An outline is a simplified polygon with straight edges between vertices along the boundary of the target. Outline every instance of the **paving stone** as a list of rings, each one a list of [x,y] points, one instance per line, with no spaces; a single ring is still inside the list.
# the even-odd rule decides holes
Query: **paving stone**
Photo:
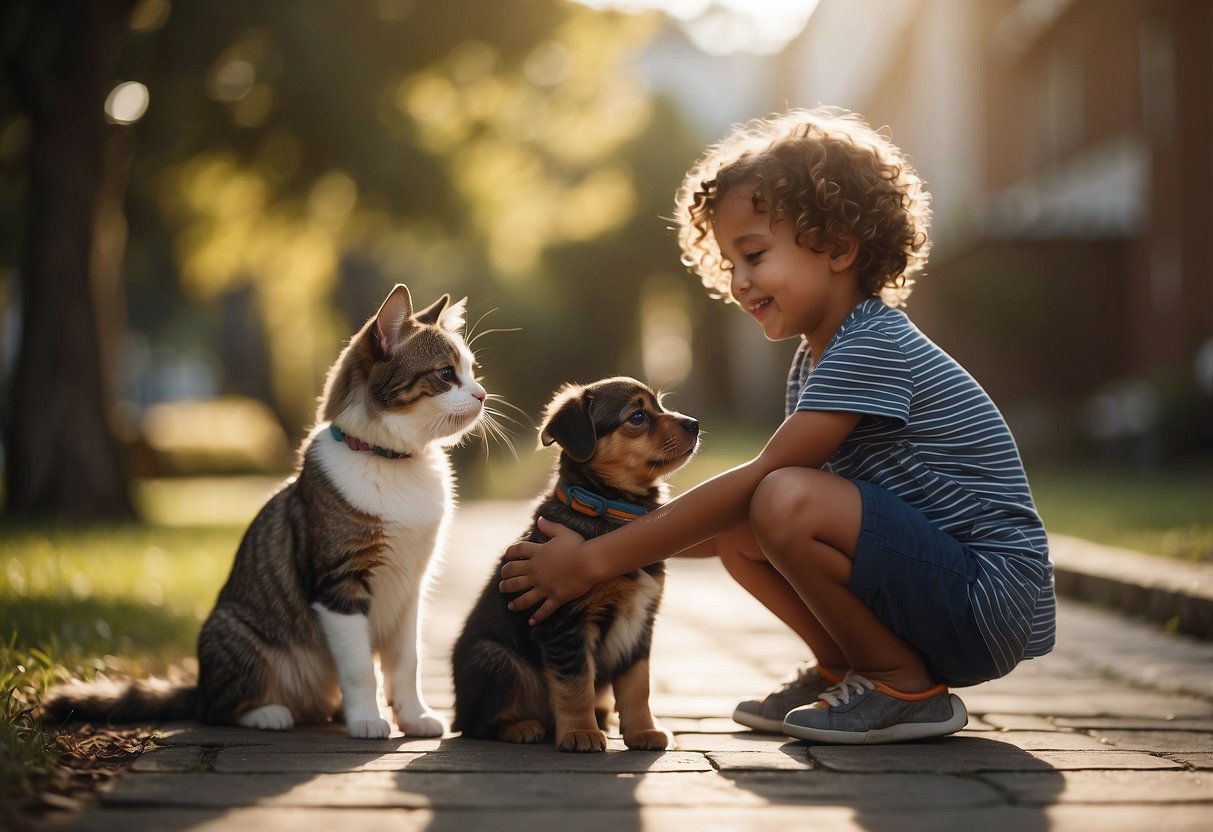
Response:
[[[1213,770],[1213,753],[1169,753],[1164,756],[1191,768],[1203,770]]]
[[[703,754],[683,751],[654,752],[650,751],[610,750],[601,754],[579,754],[558,752],[551,745],[521,746],[467,741],[464,746],[433,753],[391,752],[331,752],[320,754],[282,753],[274,749],[254,748],[226,749],[218,753],[212,770],[223,773],[260,773],[293,772],[330,773],[372,771],[466,772],[471,773],[507,772],[581,772],[611,774],[683,771],[712,771],[712,766]]]
[[[805,758],[805,747],[798,741],[786,736],[745,731],[727,735],[713,734],[680,734],[675,737],[679,750],[688,751],[774,751],[782,749]]]
[[[1156,752],[1213,752],[1213,732],[1157,731],[1131,730],[1098,730],[1092,732],[1093,736],[1106,744],[1117,748]]]
[[[1009,743],[978,739],[953,737],[927,743],[880,746],[812,746],[809,750],[810,757],[821,766],[832,770],[858,772],[916,772],[965,773],[987,771],[1031,771],[1046,772],[1073,769],[1130,769],[1141,770],[1178,768],[1175,764],[1151,755],[1129,751],[1033,751],[1021,749]]]
[[[802,771],[721,770],[721,774],[742,790],[757,797],[766,805],[802,804],[848,806],[858,811],[927,811],[944,807],[951,809],[996,806],[1006,802],[997,790],[974,778],[930,773],[900,773],[858,774],[817,769]],[[641,792],[647,806],[661,803],[659,795]]]
[[[661,725],[675,734],[731,734],[747,730],[730,718],[720,717],[712,717],[700,719],[663,716],[660,721]]]
[[[724,772],[756,770],[760,771],[775,770],[808,770],[816,767],[805,753],[794,754],[781,751],[749,751],[711,751],[706,754],[707,758],[717,770]]]
[[[859,810],[843,805],[684,808],[674,807],[638,807],[578,813],[574,822],[577,832],[659,831],[692,829],[698,832],[785,832],[796,829],[810,829],[814,832],[937,832],[941,829],[1022,832],[1047,829],[1051,832],[1135,832],[1155,828],[1176,832],[1208,832],[1210,816],[1207,807],[1188,805],[1117,806],[1114,811],[1095,806],[1070,805],[1045,807],[1001,806],[911,812]],[[338,809],[310,808],[242,808],[231,810],[104,809],[86,816],[72,826],[72,832],[111,832],[118,829],[144,832],[231,832],[235,829],[263,832],[398,832],[467,832],[486,828],[498,832],[536,832],[569,828],[570,820],[565,812],[537,810],[480,812],[474,810]]]
[[[204,751],[201,747],[189,746],[156,748],[144,753],[131,765],[131,771],[142,772],[173,772],[198,771],[202,769]]]
[[[1213,732],[1213,718],[1186,718],[1139,716],[1128,717],[1108,715],[1093,717],[1060,717],[1053,721],[1058,727],[1083,729],[1120,730],[1193,731]]]
[[[1052,720],[1043,716],[1019,714],[1006,714],[988,713],[982,716],[983,721],[993,729],[1044,731],[1059,730],[1059,726]],[[969,728],[974,729],[973,719],[971,715]]]
[[[978,714],[997,713],[1079,718],[1100,717],[1112,717],[1129,712],[1155,715],[1161,718],[1195,718],[1208,717],[1213,706],[1199,699],[1176,695],[1155,693],[1114,686],[1104,686],[1096,690],[1050,695],[1047,699],[1025,694],[988,692],[978,688],[962,691],[961,696],[969,710]]]
[[[343,726],[337,724],[302,726],[286,731],[260,731],[244,728],[202,725],[197,723],[168,723],[159,731],[156,742],[161,745],[191,745],[227,747],[244,746],[262,746],[275,748],[285,753],[309,752],[392,751],[435,751],[445,742],[452,742],[455,738],[408,738],[398,732],[392,737],[385,739],[356,739],[348,737]]]
[[[1025,750],[1102,750],[1107,746],[1095,738],[1082,733],[1059,731],[1008,730],[991,732],[965,732],[962,737],[971,737],[1006,743]]]
[[[1081,803],[1098,804],[1110,807],[1120,804],[1167,804],[1189,802],[1213,803],[1213,782],[1208,775],[1181,770],[1171,771],[1146,771],[1078,770],[1060,772],[1050,775],[1014,772],[986,774],[980,777],[1003,790],[1017,802],[1042,805],[1057,803]],[[1213,819],[1212,813],[1206,818]]]

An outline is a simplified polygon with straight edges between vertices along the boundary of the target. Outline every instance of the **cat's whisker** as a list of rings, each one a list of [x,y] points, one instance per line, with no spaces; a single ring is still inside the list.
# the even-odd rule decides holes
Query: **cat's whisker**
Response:
[[[512,327],[508,328],[492,328],[484,330],[469,337],[467,343],[470,348],[474,346],[475,342],[485,335],[500,333],[505,333],[518,332],[522,331],[522,327]]]
[[[521,327],[503,328],[491,328],[480,331],[476,331],[477,329],[488,316],[498,310],[498,308],[494,308],[487,311],[478,318],[474,324],[468,327],[465,338],[465,342],[469,348],[473,347],[476,341],[485,335],[496,333],[521,331]]]
[[[511,408],[523,417],[528,426],[533,427],[530,416],[526,411],[510,402],[499,395],[490,393],[486,399],[486,403],[499,404]],[[510,417],[506,417],[501,411],[494,411],[496,414],[509,419],[512,423],[520,425],[524,423]]]
[[[519,457],[513,443],[513,435],[496,420],[500,413],[486,408],[485,413],[478,426],[478,430],[484,441],[486,460],[489,455],[489,443],[495,441],[507,448],[516,461]]]

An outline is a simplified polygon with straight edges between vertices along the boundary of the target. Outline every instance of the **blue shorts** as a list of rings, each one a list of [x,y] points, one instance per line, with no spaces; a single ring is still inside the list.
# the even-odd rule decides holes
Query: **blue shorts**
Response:
[[[921,512],[884,488],[861,481],[854,481],[862,496],[862,522],[849,583],[850,589],[873,609],[879,620],[919,652],[934,681],[953,686],[972,685],[1001,676],[976,623],[967,588],[976,577],[977,562],[967,546],[931,524]]]

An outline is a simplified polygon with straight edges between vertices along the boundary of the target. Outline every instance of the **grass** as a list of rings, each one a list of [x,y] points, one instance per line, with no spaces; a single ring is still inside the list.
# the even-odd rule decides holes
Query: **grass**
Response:
[[[73,752],[66,735],[33,719],[31,712],[51,684],[71,678],[92,678],[96,676],[190,675],[197,631],[225,578],[242,530],[239,526],[178,527],[130,526],[78,529],[46,529],[8,524],[0,529],[0,690],[0,805],[27,798],[30,784],[50,777],[56,756]]]
[[[1213,463],[1161,471],[1137,472],[1096,467],[1080,468],[1028,468],[1034,496],[1047,529],[1051,532],[1083,537],[1100,543],[1190,562],[1213,563]]]

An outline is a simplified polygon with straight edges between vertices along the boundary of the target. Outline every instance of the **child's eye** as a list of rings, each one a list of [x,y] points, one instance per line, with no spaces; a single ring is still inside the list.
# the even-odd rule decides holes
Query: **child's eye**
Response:
[[[454,380],[456,376],[456,372],[454,368],[450,366],[446,366],[435,371],[440,380],[444,382],[450,382]]]
[[[744,255],[747,262],[751,264],[756,264],[765,252],[761,250],[749,252]]]
[[[637,411],[630,416],[627,420],[628,423],[634,426],[640,426],[646,423],[648,419],[647,414],[643,411]]]

